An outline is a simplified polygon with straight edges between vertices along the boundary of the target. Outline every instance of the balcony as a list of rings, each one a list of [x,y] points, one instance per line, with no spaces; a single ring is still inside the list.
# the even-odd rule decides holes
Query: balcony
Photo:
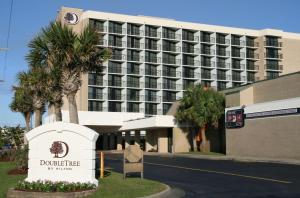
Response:
[[[109,66],[108,69],[108,73],[124,74],[125,74],[126,68],[124,68],[117,66]]]
[[[161,102],[161,97],[159,96],[145,95],[145,101],[148,102],[157,102],[157,103]]]
[[[246,55],[247,58],[255,59],[259,59],[259,54],[251,52],[247,52]]]
[[[142,73],[138,67],[133,67],[135,68],[127,68],[127,74],[138,75],[141,73]]]
[[[230,55],[230,51],[222,50],[217,50],[217,56],[222,56],[229,57]]]
[[[181,60],[180,59],[168,58],[164,57],[163,59],[163,63],[165,64],[180,65],[181,64]]]
[[[105,100],[107,96],[105,95],[107,94],[101,93],[89,92],[88,95],[88,99],[103,100]]]
[[[192,61],[183,61],[182,65],[183,64],[185,66],[200,66],[200,61],[199,60],[196,60]]]
[[[127,48],[141,49],[142,49],[142,46],[145,46],[141,43],[142,44],[138,43],[135,43],[127,42]]]
[[[170,83],[163,83],[163,89],[178,90],[182,89],[181,88],[181,85],[180,84]]]
[[[202,79],[213,80],[212,77],[213,75],[211,73],[207,72],[203,72],[202,71],[201,76]]]
[[[213,37],[205,36],[201,36],[201,42],[210,43],[215,43],[215,38]]]
[[[108,42],[108,46],[112,47],[116,47],[125,48],[126,46],[126,42],[125,41],[121,41],[109,40]]]
[[[202,47],[201,52],[201,54],[207,55],[211,55],[211,56],[215,55],[215,50],[209,49],[203,49]]]
[[[258,71],[259,70],[259,66],[257,65],[248,65],[247,63],[247,68],[246,66],[247,70]]]
[[[164,75],[162,76],[169,77],[175,77],[179,78],[181,76],[181,72],[177,71],[169,70],[163,70],[162,74]]]
[[[271,70],[282,71],[283,69],[283,65],[277,65],[265,64],[265,69],[267,70]]]
[[[183,71],[183,73],[182,77],[185,78],[195,78],[195,74],[194,71]]]
[[[237,81],[242,82],[246,81],[246,77],[245,76],[237,75],[232,75],[232,81]]]
[[[243,52],[235,52],[233,50],[231,56],[237,58],[245,58],[245,53]]]
[[[145,37],[160,38],[161,37],[161,33],[156,30],[149,30],[151,31],[147,30],[149,31],[145,31]]]
[[[144,35],[144,31],[135,29],[127,29],[127,34],[133,36],[143,36]]]
[[[159,57],[155,57],[145,56],[145,62],[156,63],[160,63],[161,62],[161,58]]]
[[[172,96],[167,95],[165,96],[163,96],[163,102],[172,102],[176,101],[176,94],[175,96],[171,95]]]
[[[161,45],[157,44],[151,44],[153,45],[145,44],[145,49],[148,50],[152,50],[157,51],[161,50]]]
[[[180,40],[181,36],[180,34],[173,33],[169,33],[163,32],[163,38],[166,39],[176,40]]]
[[[95,31],[103,33],[106,33],[108,29],[107,26],[101,25],[103,24],[99,25],[94,25],[90,24],[91,28],[95,29]]]
[[[265,47],[270,47],[281,48],[282,46],[282,42],[276,41],[267,41],[269,40],[265,41],[264,42]]]
[[[214,67],[215,69],[215,62],[213,61],[209,62],[203,61],[205,62],[201,62],[201,66],[204,67],[213,69]]]
[[[217,62],[217,68],[220,69],[230,69],[230,63],[222,62]]]
[[[184,41],[190,41],[195,42],[199,42],[199,36],[184,36],[183,34],[182,39]]]
[[[161,75],[161,71],[156,69],[145,69],[145,75],[156,76],[160,76]]]
[[[283,54],[279,53],[265,53],[264,56],[265,54],[265,58],[270,59],[283,59]]]
[[[152,89],[160,89],[161,88],[161,84],[156,82],[146,82],[145,84],[145,88]]]
[[[199,54],[200,53],[200,49],[199,48],[189,47],[182,47],[182,52],[184,53]]]
[[[141,62],[143,59],[143,57],[138,55],[127,55],[127,61]]]
[[[230,43],[230,39],[226,39],[220,38],[217,37],[216,43],[218,44],[225,45],[229,45]]]
[[[246,44],[246,42],[239,39],[232,39],[231,41],[231,45],[238,46],[245,46]]]
[[[122,34],[122,35],[126,34],[126,28],[116,27],[109,27],[109,33],[116,34]]]
[[[232,70],[245,70],[245,64],[234,64],[233,62],[232,66]]]
[[[112,54],[111,58],[109,59],[114,60],[120,60],[125,61],[126,59],[126,55],[122,54]]]
[[[181,52],[181,48],[180,47],[172,46],[172,47],[167,45],[163,45],[163,51],[174,52],[180,53]]]
[[[120,80],[108,80],[108,86],[111,86],[122,87],[122,81]]]
[[[217,80],[229,81],[230,80],[230,76],[228,75],[223,74],[219,73],[217,73]]]
[[[135,81],[127,81],[127,87],[134,88],[138,88],[142,87],[140,83],[141,82]]]
[[[125,99],[125,95],[124,94],[120,94],[110,93],[108,95],[108,100],[124,100]]]
[[[247,40],[246,43],[247,48],[248,47],[252,47],[256,48],[259,47],[259,43],[254,41],[251,41]]]

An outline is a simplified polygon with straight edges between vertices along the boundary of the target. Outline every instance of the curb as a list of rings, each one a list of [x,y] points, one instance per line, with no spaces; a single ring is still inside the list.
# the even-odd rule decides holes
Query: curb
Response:
[[[163,185],[167,188],[166,189],[162,191],[148,196],[140,197],[138,198],[159,198],[169,195],[169,194],[171,191],[171,189],[169,185],[165,184]]]

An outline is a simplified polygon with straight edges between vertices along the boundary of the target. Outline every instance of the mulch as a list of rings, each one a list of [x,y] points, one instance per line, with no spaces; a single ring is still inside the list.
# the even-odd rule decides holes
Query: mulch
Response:
[[[22,169],[14,168],[16,169],[12,169],[7,172],[8,175],[26,175],[28,171],[26,170],[28,169]]]

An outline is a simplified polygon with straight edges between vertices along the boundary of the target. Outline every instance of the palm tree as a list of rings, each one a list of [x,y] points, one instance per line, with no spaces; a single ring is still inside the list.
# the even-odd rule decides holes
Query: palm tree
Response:
[[[211,88],[205,88],[201,85],[196,85],[187,89],[183,97],[180,101],[179,106],[175,115],[176,120],[179,122],[186,122],[190,124],[198,126],[199,130],[196,136],[197,145],[197,149],[203,151],[205,152],[210,150],[207,147],[206,129],[208,125],[211,125],[217,127],[219,120],[224,113],[225,107],[224,101],[224,96]],[[201,146],[199,145],[201,141]]]
[[[32,98],[30,94],[28,94],[28,92],[27,87],[13,87],[14,91],[14,95],[12,101],[10,105],[10,109],[15,112],[21,112],[24,117],[26,125],[26,131],[29,131],[30,129],[30,122],[31,116],[34,110],[33,105]]]
[[[50,26],[43,30],[43,34],[48,42],[47,46],[51,48],[52,56],[59,61],[59,64],[54,64],[59,67],[61,72],[61,84],[63,93],[66,95],[69,105],[69,117],[71,123],[79,123],[78,116],[77,107],[75,98],[76,94],[79,89],[81,85],[81,77],[82,75],[92,71],[98,71],[102,69],[102,63],[110,57],[110,52],[105,49],[101,49],[96,46],[100,38],[99,34],[88,26],[85,28],[81,34],[77,34],[72,30],[66,26],[64,26],[60,23],[56,22],[57,23],[51,23]]]
[[[63,96],[62,92],[61,79],[61,71],[58,66],[60,62],[50,42],[46,38],[43,32],[39,34],[29,42],[28,46],[30,50],[26,58],[29,64],[32,68],[37,66],[43,68],[48,75],[48,79],[47,83],[45,87],[45,91],[47,92],[48,112],[54,107],[54,113],[56,121],[62,121],[61,107],[63,103],[62,100]]]
[[[29,89],[28,90],[27,94],[31,95],[34,109],[35,119],[35,127],[40,126],[42,122],[42,114],[44,113],[44,109],[46,101],[47,93],[45,89],[47,81],[48,78],[46,73],[42,67],[36,67],[26,72],[21,72],[18,74],[18,78],[20,86],[25,89]]]

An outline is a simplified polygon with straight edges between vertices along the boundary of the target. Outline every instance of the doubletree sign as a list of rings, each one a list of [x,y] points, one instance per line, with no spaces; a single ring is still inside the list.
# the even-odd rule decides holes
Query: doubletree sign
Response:
[[[244,109],[236,109],[234,110],[228,110],[226,114],[226,128],[240,128],[244,126]]]

